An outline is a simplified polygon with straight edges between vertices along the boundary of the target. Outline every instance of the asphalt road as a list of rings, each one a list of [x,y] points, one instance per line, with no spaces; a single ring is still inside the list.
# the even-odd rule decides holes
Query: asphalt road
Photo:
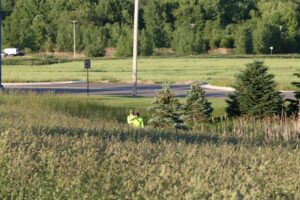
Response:
[[[72,94],[80,94],[84,95],[87,94],[87,84],[84,82],[78,82],[74,83],[35,83],[29,84],[4,84],[4,90],[11,90],[30,91],[42,93],[45,92],[63,93]],[[89,95],[113,95],[132,96],[132,85],[130,84],[96,83],[89,83]],[[161,85],[155,84],[139,84],[137,96],[148,97],[154,97],[161,88]],[[222,88],[216,87],[204,86],[204,89],[208,98],[226,98],[232,91],[227,88]],[[186,96],[186,91],[190,89],[190,85],[186,84],[176,85],[171,85],[171,90],[178,96]],[[282,93],[285,98],[294,98],[293,92],[286,91]]]

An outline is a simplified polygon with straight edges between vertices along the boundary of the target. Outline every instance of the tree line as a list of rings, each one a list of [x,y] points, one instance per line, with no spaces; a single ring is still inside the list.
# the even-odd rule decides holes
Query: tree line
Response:
[[[264,54],[270,52],[270,47],[274,46],[274,53],[294,53],[300,51],[300,34],[299,29],[300,15],[300,0],[182,0],[140,0],[140,6],[139,27],[140,31],[139,44],[139,51],[141,55],[152,55],[155,48],[172,48],[177,55],[191,55],[204,53],[217,48],[234,48],[237,54]],[[105,47],[116,48],[118,56],[130,56],[132,52],[132,41],[134,6],[134,0],[54,0],[2,0],[3,34],[4,47],[17,47],[31,51],[71,51],[73,43],[73,26],[70,21],[76,19],[78,23],[76,29],[77,49],[89,56],[103,56]]]

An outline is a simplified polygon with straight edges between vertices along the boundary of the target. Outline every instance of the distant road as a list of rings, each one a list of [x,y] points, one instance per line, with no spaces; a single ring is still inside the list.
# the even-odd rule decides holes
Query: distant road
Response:
[[[64,93],[71,94],[83,94],[83,95],[87,93],[87,87],[85,82],[60,82],[56,83],[38,83],[16,84],[4,84],[4,88],[7,90],[19,90],[23,91],[44,92]],[[132,84],[97,83],[90,83],[90,95],[115,95],[132,96]],[[232,91],[232,89],[224,87],[216,87],[207,85],[203,85],[204,89],[208,98],[226,98]],[[152,97],[156,96],[157,92],[161,90],[161,85],[157,84],[138,84],[138,96],[148,97]],[[171,90],[178,96],[186,96],[186,91],[190,89],[190,85],[186,84],[182,84],[178,85],[171,85]],[[289,91],[285,91],[282,95],[286,98],[294,98],[293,92]]]

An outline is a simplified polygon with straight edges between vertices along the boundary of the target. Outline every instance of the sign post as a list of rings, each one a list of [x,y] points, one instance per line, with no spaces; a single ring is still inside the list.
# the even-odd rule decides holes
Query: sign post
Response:
[[[84,59],[84,67],[87,71],[87,94],[89,97],[89,70],[91,67],[91,63],[90,59],[86,59],[85,61]]]

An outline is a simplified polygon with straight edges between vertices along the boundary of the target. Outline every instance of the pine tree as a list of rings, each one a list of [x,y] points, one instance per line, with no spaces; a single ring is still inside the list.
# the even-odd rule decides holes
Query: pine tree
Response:
[[[241,112],[241,115],[252,116],[259,116],[261,117],[266,116],[270,116],[276,114],[280,114],[282,110],[282,105],[283,101],[280,93],[276,91],[276,85],[273,74],[268,74],[268,69],[262,62],[258,61],[254,61],[254,62],[246,65],[246,69],[240,73],[237,77],[234,87],[236,90],[231,99],[236,99],[237,102],[233,101],[227,101],[228,105],[227,111],[232,110],[238,108],[237,112]],[[237,107],[236,102],[238,105]]]
[[[210,117],[213,110],[211,106],[211,104],[207,99],[205,95],[205,92],[201,87],[200,83],[195,83],[191,85],[191,89],[187,92],[187,96],[185,108],[185,119],[188,124],[194,124],[200,121],[206,120],[209,116]]]
[[[297,109],[299,109],[300,93],[300,82],[292,82],[292,85],[296,87],[297,89],[294,94],[296,99],[288,99],[286,100],[290,103],[289,104],[287,108],[287,114],[290,115],[296,114],[300,111]],[[298,77],[299,79],[300,77],[300,73],[295,73],[294,75]]]
[[[229,105],[226,109],[226,114],[227,112],[228,117],[238,117],[242,114],[241,113],[239,105],[237,98],[237,93],[234,93],[229,95],[227,101],[226,99],[226,103]]]
[[[154,98],[154,101],[152,107],[150,107],[150,111],[152,111],[152,113],[151,117],[148,124],[156,128],[171,128],[180,129],[184,128],[183,121],[181,118],[182,112],[182,107],[178,99],[176,99],[176,95],[170,91],[170,87],[169,84],[164,84],[162,89],[158,94],[158,96]]]

